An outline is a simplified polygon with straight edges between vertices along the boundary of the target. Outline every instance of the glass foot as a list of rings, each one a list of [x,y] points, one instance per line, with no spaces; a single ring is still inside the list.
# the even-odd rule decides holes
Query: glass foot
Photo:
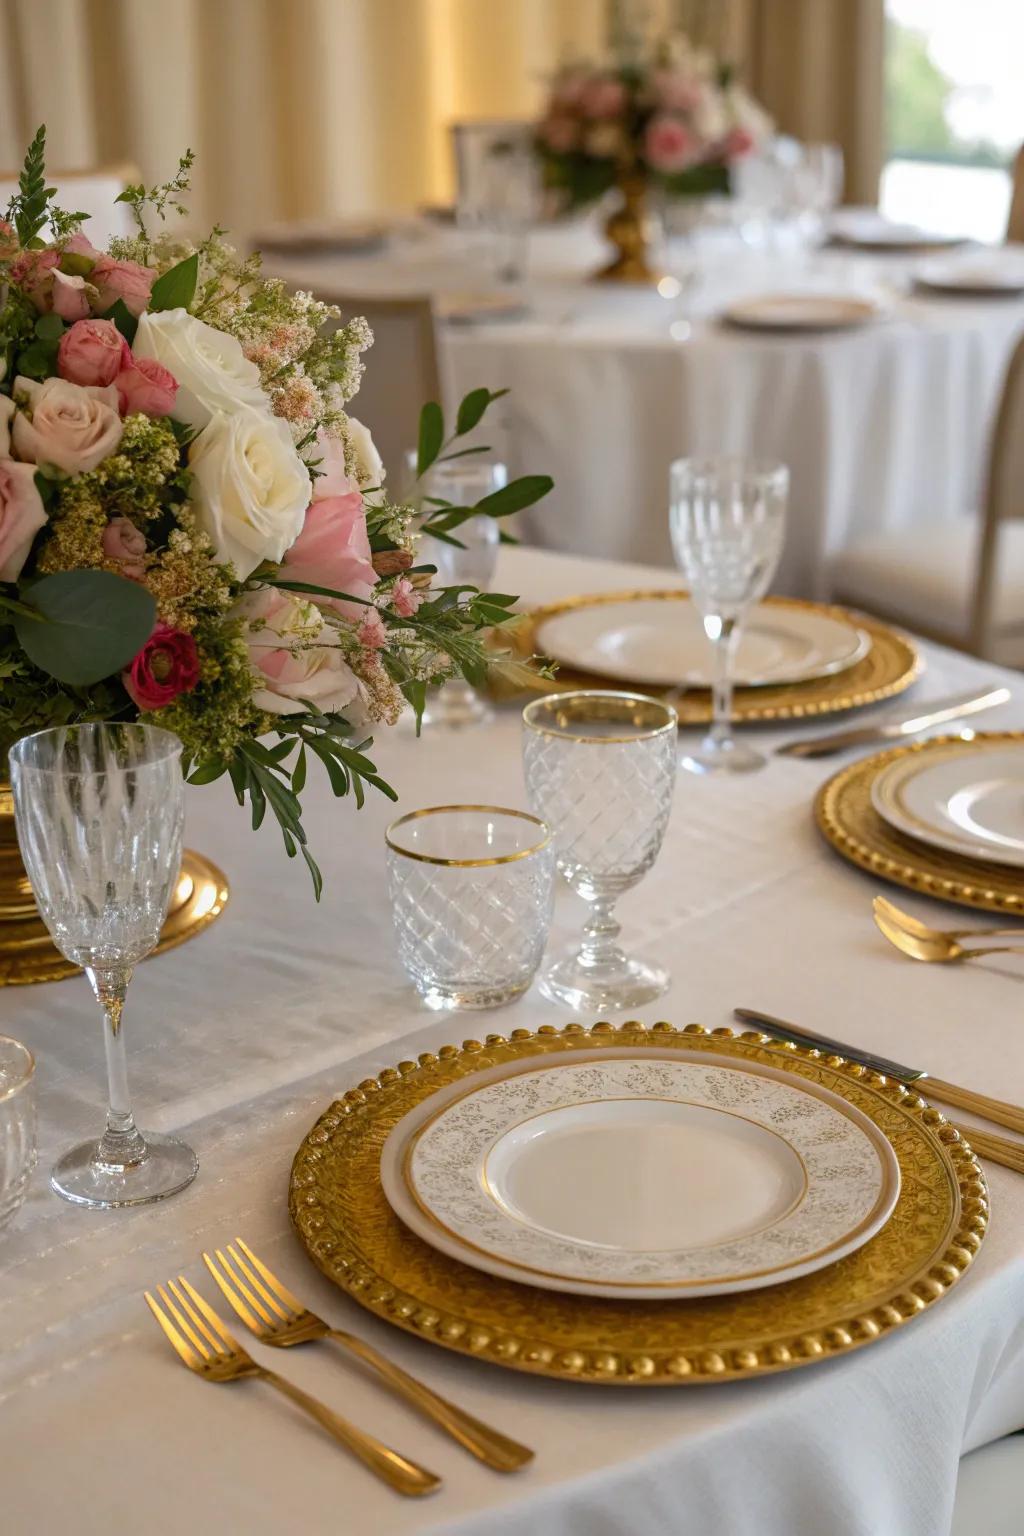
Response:
[[[722,772],[749,772],[762,768],[766,761],[764,756],[747,745],[731,737],[720,741],[709,736],[704,739],[697,748],[680,756],[679,768],[693,773],[702,774]]]
[[[50,1183],[55,1193],[68,1201],[95,1208],[113,1209],[158,1201],[178,1192],[190,1184],[198,1172],[198,1158],[184,1141],[154,1133],[145,1135],[145,1153],[139,1161],[120,1163],[99,1160],[100,1142],[95,1139],[78,1145],[63,1155],[54,1166]]]
[[[575,954],[557,962],[542,975],[539,985],[543,996],[579,1011],[596,1014],[619,1009],[631,1009],[656,999],[669,988],[671,977],[666,969],[623,956],[621,964],[596,970],[581,963]]]
[[[424,728],[442,727],[457,730],[480,726],[492,722],[495,717],[493,710],[472,688],[449,684],[441,688],[437,694],[429,698],[421,720]]]
[[[432,1010],[483,1010],[501,1007],[516,1000],[528,989],[528,980],[490,986],[475,985],[471,983],[459,984],[427,983],[418,988],[424,1003]]]

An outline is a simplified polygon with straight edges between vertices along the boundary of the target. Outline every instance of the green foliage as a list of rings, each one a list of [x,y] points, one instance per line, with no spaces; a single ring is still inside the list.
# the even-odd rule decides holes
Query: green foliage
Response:
[[[122,299],[118,298],[112,307],[106,311],[105,318],[111,321],[131,347],[134,340],[138,325],[138,318],[132,314]]]
[[[182,201],[184,194],[190,190],[191,182],[190,172],[195,159],[194,152],[190,149],[180,158],[177,173],[167,182],[147,188],[142,183],[129,185],[114,201],[128,205],[138,228],[144,254],[148,251],[150,244],[145,215],[147,208],[151,209],[161,221],[165,220],[169,209],[173,209],[180,215],[184,215],[187,211]]]
[[[199,259],[198,253],[194,252],[154,281],[148,306],[151,311],[160,311],[178,308],[188,309],[195,294],[198,278]]]
[[[45,125],[41,125],[28,148],[18,182],[18,192],[12,200],[9,211],[12,216],[20,244],[25,248],[38,247],[43,243],[37,238],[48,218],[48,204],[55,194],[55,188],[47,188],[45,184]]]
[[[507,388],[492,393],[486,386],[471,391],[464,397],[458,408],[455,435],[460,436],[466,435],[478,425],[490,404],[508,393]]]
[[[22,591],[22,599],[33,614],[17,613],[13,623],[19,644],[34,665],[58,681],[77,687],[86,687],[119,672],[135,656],[152,631],[157,612],[153,597],[139,584],[105,571],[80,569],[49,574]]]
[[[436,402],[426,402],[421,410],[419,425],[417,459],[417,475],[422,476],[436,460],[442,446],[444,434],[443,408]]]
[[[1006,166],[1008,157],[1005,151],[986,141],[962,139],[955,131],[950,121],[949,108],[957,88],[955,82],[932,59],[926,33],[889,18],[886,24],[885,85],[885,112],[887,145],[892,156],[976,165]]]

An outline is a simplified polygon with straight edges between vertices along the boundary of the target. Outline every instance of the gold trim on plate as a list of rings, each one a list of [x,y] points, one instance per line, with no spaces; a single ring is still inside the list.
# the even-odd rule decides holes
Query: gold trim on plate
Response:
[[[853,763],[829,779],[819,791],[814,804],[815,819],[822,834],[843,857],[862,868],[893,883],[966,907],[1024,916],[1024,870],[951,852],[916,840],[893,827],[874,809],[871,796],[873,782],[893,761],[939,748],[975,751],[979,743],[1010,745],[1024,741],[1024,732],[976,732],[969,741],[952,734],[890,749]]]
[[[320,1269],[361,1305],[390,1323],[454,1351],[540,1376],[623,1386],[681,1385],[757,1377],[848,1353],[894,1330],[932,1305],[955,1285],[982,1243],[987,1219],[987,1187],[975,1155],[954,1127],[912,1089],[846,1060],[749,1032],[632,1023],[515,1030],[405,1060],[350,1089],[325,1111],[299,1148],[292,1167],[289,1206],[300,1240]],[[879,1233],[855,1253],[801,1280],[715,1298],[643,1301],[570,1295],[496,1278],[451,1259],[416,1238],[391,1211],[380,1183],[380,1154],[387,1135],[408,1111],[442,1088],[497,1065],[564,1052],[646,1047],[714,1052],[770,1065],[822,1084],[864,1111],[891,1144],[900,1164],[902,1189],[892,1216]]]
[[[842,671],[797,683],[735,688],[732,718],[737,722],[773,722],[818,717],[855,709],[895,696],[908,688],[919,676],[923,666],[914,643],[905,635],[874,618],[845,608],[797,599],[770,597],[763,600],[769,607],[818,612],[866,632],[872,641],[870,649],[862,659]],[[578,596],[532,610],[497,631],[497,643],[511,647],[521,661],[537,654],[537,635],[540,625],[549,618],[578,608],[643,599],[670,601],[686,600],[686,591],[641,589]],[[711,694],[708,688],[688,688],[681,691],[646,685],[645,680],[636,679],[632,686],[674,707],[683,726],[705,724],[711,720]],[[559,666],[556,678],[528,677],[524,668],[516,667],[516,677],[535,691],[586,690],[618,691],[624,684]]]

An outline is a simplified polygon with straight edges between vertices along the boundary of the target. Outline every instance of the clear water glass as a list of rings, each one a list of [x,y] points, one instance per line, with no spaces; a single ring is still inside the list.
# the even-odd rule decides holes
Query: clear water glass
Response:
[[[437,585],[470,585],[486,591],[492,584],[500,543],[499,526],[494,519],[480,513],[452,530],[451,537],[458,540],[460,547],[424,534],[418,552],[419,562],[437,565]],[[444,502],[456,507],[471,507],[508,483],[507,468],[503,463],[478,459],[434,464],[417,482],[415,494],[425,515],[431,510],[431,502]],[[493,718],[493,711],[465,679],[452,679],[428,699],[422,724],[458,729],[489,723]]]
[[[10,750],[9,765],[19,846],[40,912],[56,945],[68,959],[83,967],[102,1010],[110,1100],[104,1135],[74,1147],[57,1161],[50,1183],[66,1199],[89,1206],[107,1208],[145,1203],[166,1197],[191,1183],[198,1166],[194,1151],[178,1139],[141,1133],[133,1118],[128,1092],[123,1015],[127,988],[134,966],[155,948],[180,871],[184,811],[184,784],[180,765],[181,743],[171,732],[145,725],[94,723],[44,731],[19,740]]]
[[[763,756],[734,738],[732,724],[733,670],[736,651],[749,609],[766,594],[777,567],[784,544],[789,475],[786,465],[731,459],[679,459],[670,468],[670,528],[676,562],[685,577],[712,652],[712,720],[711,730],[699,747],[681,758],[681,766],[693,772],[748,771],[763,766]]]
[[[24,1200],[30,1179],[36,1165],[36,1115],[33,1055],[25,1045],[11,1038],[0,1035],[0,1229],[10,1220]]]
[[[549,829],[540,819],[522,811],[489,806],[438,806],[406,814],[394,822],[386,832],[390,893],[399,951],[404,967],[429,1008],[436,1009],[482,1009],[506,1005],[527,990],[537,970],[546,945],[553,907],[554,853]]]
[[[544,697],[524,709],[524,768],[529,804],[552,828],[559,872],[591,908],[579,947],[544,972],[540,986],[546,996],[589,1014],[636,1007],[661,995],[670,983],[667,970],[627,955],[617,941],[621,930],[613,912],[618,898],[642,879],[657,858],[669,820],[676,777],[677,716],[671,706],[626,692],[582,691]]]

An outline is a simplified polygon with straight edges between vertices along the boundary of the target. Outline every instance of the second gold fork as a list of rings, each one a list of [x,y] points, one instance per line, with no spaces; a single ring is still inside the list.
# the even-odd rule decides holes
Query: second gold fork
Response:
[[[363,1339],[332,1327],[304,1306],[277,1278],[241,1238],[224,1251],[217,1249],[215,1258],[205,1251],[202,1259],[236,1314],[263,1343],[284,1348],[325,1338],[339,1344],[371,1368],[394,1393],[444,1431],[485,1464],[498,1471],[511,1472],[526,1466],[535,1453],[451,1403],[384,1357]]]

